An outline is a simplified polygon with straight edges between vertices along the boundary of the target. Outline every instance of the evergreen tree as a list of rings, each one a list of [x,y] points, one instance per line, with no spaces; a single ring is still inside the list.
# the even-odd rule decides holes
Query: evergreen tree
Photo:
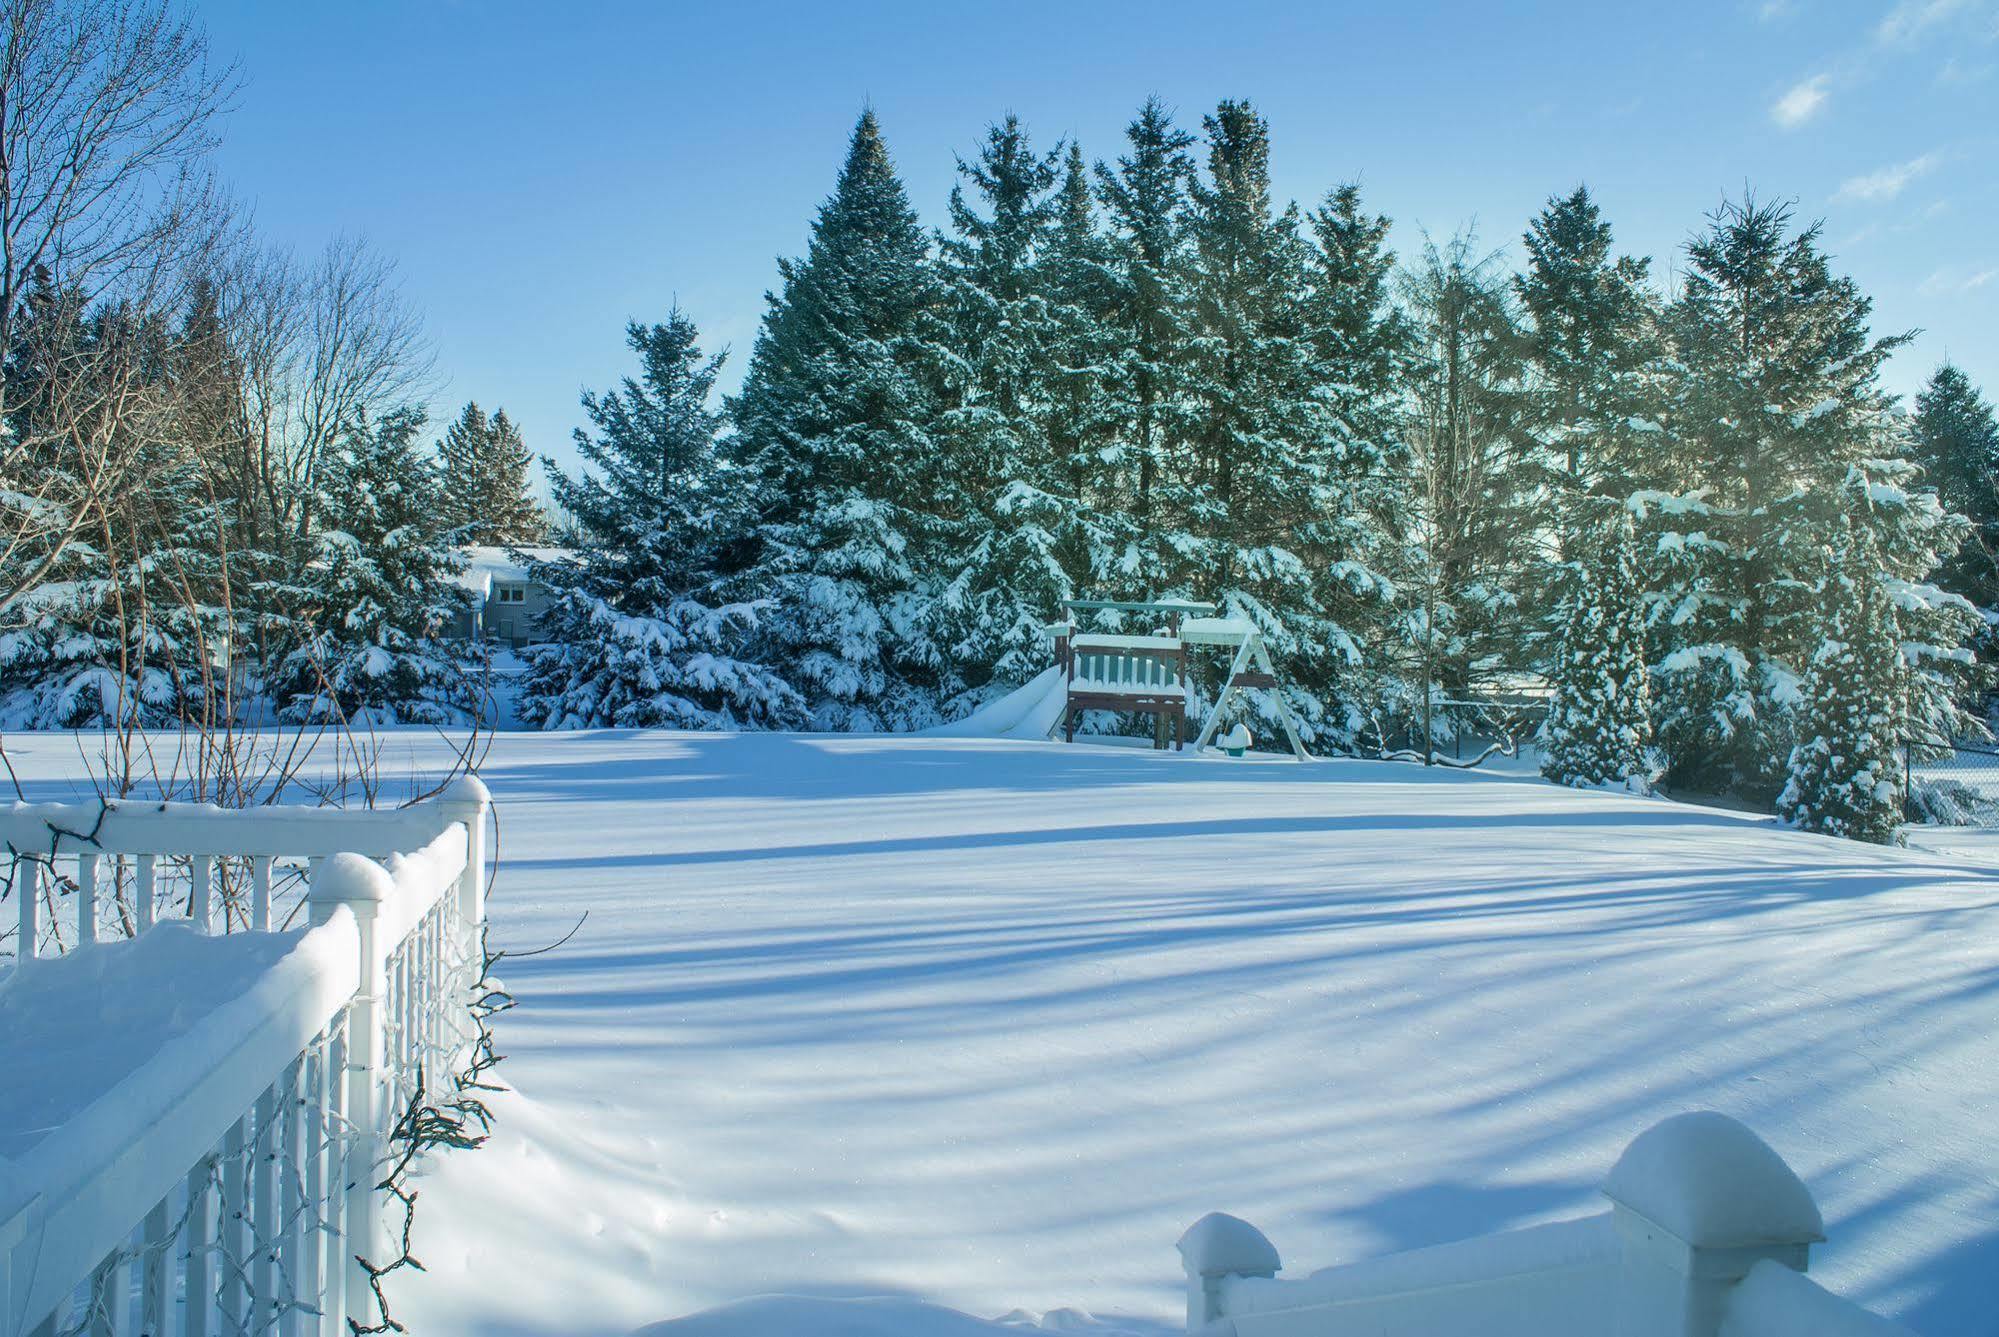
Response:
[[[1347,555],[1337,544],[1345,536],[1325,522],[1343,507],[1344,462],[1356,445],[1325,394],[1305,282],[1310,255],[1295,206],[1276,213],[1270,191],[1268,124],[1245,102],[1225,101],[1203,122],[1209,147],[1208,172],[1192,186],[1189,334],[1181,357],[1177,433],[1186,448],[1161,495],[1173,520],[1167,544],[1181,558],[1178,584],[1257,624],[1284,671],[1292,707],[1314,739],[1325,728],[1325,702],[1290,666],[1322,666],[1350,645],[1319,599],[1323,571]],[[1258,732],[1275,732],[1273,717]]]
[[[1595,529],[1635,490],[1648,465],[1648,448],[1659,436],[1657,304],[1647,282],[1648,260],[1612,255],[1612,230],[1585,186],[1551,199],[1524,235],[1529,265],[1513,282],[1525,319],[1528,380],[1525,420],[1543,515],[1533,569],[1523,574],[1525,643],[1518,649],[1522,668],[1540,661],[1587,551],[1578,545],[1579,535]]]
[[[1636,495],[1658,563],[1651,615],[1657,661],[1654,682],[1659,738],[1674,785],[1769,799],[1783,783],[1803,678],[1821,643],[1818,578],[1827,533],[1850,514],[1899,591],[1905,647],[1914,669],[1910,710],[1950,734],[1963,642],[1962,608],[1925,583],[1941,554],[1954,548],[1963,530],[1916,481],[1893,428],[1892,399],[1877,384],[1882,363],[1907,337],[1872,338],[1866,326],[1872,305],[1849,279],[1832,275],[1814,227],[1793,231],[1787,207],[1748,200],[1724,205],[1688,250],[1691,268],[1668,318],[1675,368],[1665,440],[1655,457],[1659,484]]]
[[[703,357],[694,323],[675,308],[662,325],[630,325],[627,342],[640,359],[640,373],[604,395],[584,394],[582,403],[596,433],[576,432],[576,447],[588,468],[574,477],[548,465],[553,494],[577,528],[578,560],[534,564],[534,577],[557,592],[530,657],[520,714],[530,724],[553,730],[611,726],[692,728],[781,727],[797,721],[803,704],[782,678],[742,654],[765,605],[727,602],[716,598],[717,550],[727,534],[741,525],[735,481],[721,467],[716,450],[717,417],[708,407],[723,356]]]
[[[1897,843],[1902,814],[1901,759],[1901,661],[1892,606],[1881,579],[1881,562],[1866,531],[1845,534],[1835,550],[1821,589],[1823,634],[1806,679],[1799,742],[1789,754],[1787,782],[1777,801],[1777,813],[1783,820],[1806,830],[1884,844]]]
[[[1649,768],[1647,753],[1651,737],[1645,620],[1633,525],[1628,511],[1619,508],[1597,537],[1570,600],[1553,676],[1554,698],[1542,737],[1541,773],[1557,783],[1578,786],[1645,784]]]
[[[1122,421],[1116,369],[1121,350],[1112,317],[1121,287],[1111,248],[1097,221],[1088,170],[1080,145],[1068,144],[1044,250],[1037,268],[1038,287],[1048,307],[1045,430],[1058,490],[1079,501],[1079,522],[1086,527],[1064,550],[1064,567],[1081,588],[1101,592],[1125,536],[1119,532],[1119,489],[1115,471]]]
[[[939,534],[948,534],[943,588],[933,607],[937,637],[949,656],[949,713],[961,713],[1039,673],[1046,660],[1045,622],[1072,587],[1057,547],[1073,528],[1078,501],[1058,475],[1048,431],[1056,325],[1036,266],[1052,231],[1057,152],[1037,155],[1018,119],[1010,116],[990,129],[978,160],[959,163],[959,171],[976,193],[976,203],[967,201],[964,184],[954,187],[949,204],[952,232],[941,240],[943,318],[950,332],[937,437],[946,462],[938,480]]]
[[[485,465],[492,424],[483,409],[475,401],[467,403],[436,445],[439,513],[443,526],[462,532],[467,543],[479,541],[475,536],[483,520],[487,494]]]
[[[1526,352],[1532,374],[1530,425],[1563,515],[1573,514],[1573,498],[1585,493],[1619,500],[1628,494],[1649,431],[1640,415],[1654,398],[1655,318],[1646,259],[1612,255],[1612,230],[1585,186],[1551,199],[1524,236],[1529,266],[1514,282],[1527,323]],[[1581,523],[1595,525],[1595,516],[1582,516]]]
[[[1966,518],[1970,527],[1962,545],[1947,557],[1936,583],[1985,609],[1999,605],[1999,425],[1993,410],[1959,367],[1947,362],[1938,367],[1916,399],[1910,437],[1912,458],[1923,470],[1923,481],[1936,488],[1945,509]]]
[[[729,451],[747,478],[753,510],[748,546],[732,587],[776,605],[763,624],[759,656],[807,699],[814,728],[910,730],[936,721],[945,656],[928,634],[936,583],[925,570],[935,534],[930,504],[943,456],[936,439],[938,283],[921,230],[870,109],[859,120],[834,192],[818,213],[804,259],[780,262],[781,291],[772,296],[741,393],[729,405],[736,429]]]
[[[485,472],[485,498],[480,535],[483,542],[502,545],[534,544],[546,536],[546,519],[532,492],[531,478],[535,456],[528,449],[518,428],[503,409],[496,411],[490,423]]]
[[[1114,566],[1115,592],[1131,598],[1168,593],[1180,565],[1168,550],[1164,533],[1171,519],[1160,514],[1156,494],[1175,450],[1176,367],[1186,336],[1187,216],[1189,187],[1194,175],[1193,136],[1175,126],[1162,101],[1149,97],[1127,129],[1128,150],[1114,168],[1097,165],[1098,189],[1108,223],[1109,271],[1116,281],[1107,323],[1117,352],[1108,380],[1122,422],[1120,446],[1102,463],[1122,475],[1122,505],[1131,539]]]
[[[536,543],[544,536],[547,524],[532,494],[530,479],[533,458],[516,426],[501,409],[489,418],[476,402],[469,402],[449,427],[436,446],[440,513],[447,526],[459,530],[465,543],[501,545]]]
[[[305,617],[309,633],[278,665],[270,685],[282,717],[296,721],[333,720],[370,725],[463,723],[476,709],[476,668],[462,647],[442,638],[446,622],[464,605],[464,592],[451,580],[460,568],[447,531],[439,525],[435,478],[417,443],[425,422],[421,409],[394,409],[377,422],[360,421],[346,433],[331,473],[322,512],[330,524],[317,535],[319,557],[304,578],[317,596]]]
[[[1396,547],[1411,525],[1399,398],[1412,343],[1409,323],[1390,299],[1395,260],[1386,243],[1391,220],[1365,212],[1357,186],[1347,184],[1331,190],[1309,220],[1313,244],[1306,297],[1320,393],[1339,431],[1328,458],[1329,493],[1309,535],[1319,602],[1326,612],[1328,651],[1320,660],[1293,665],[1295,679],[1327,701],[1326,737],[1344,747],[1354,747],[1383,700],[1393,696],[1392,667],[1382,656],[1396,611]]]

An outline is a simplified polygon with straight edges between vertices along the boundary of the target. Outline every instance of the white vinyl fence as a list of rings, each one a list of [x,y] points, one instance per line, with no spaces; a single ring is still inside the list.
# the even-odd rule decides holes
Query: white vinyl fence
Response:
[[[1187,1329],[1216,1337],[1539,1337],[1563,1333],[1598,1333],[1610,1337],[1912,1337],[1908,1330],[1827,1291],[1805,1276],[1810,1246],[1823,1240],[1820,1213],[1805,1185],[1755,1133],[1724,1115],[1707,1112],[1674,1116],[1641,1135],[1626,1149],[1603,1186],[1612,1209],[1604,1214],[1472,1239],[1280,1280],[1276,1248],[1248,1222],[1216,1212],[1196,1223],[1179,1242],[1188,1283]]]
[[[446,1091],[477,1036],[471,996],[483,973],[485,786],[461,777],[434,799],[390,812],[269,808],[235,811],[180,804],[17,805],[0,813],[17,921],[15,974],[0,987],[0,1085],[0,1105],[16,1126],[0,1126],[0,1337],[344,1334],[377,1316],[359,1256],[379,1264],[394,1255],[377,1186],[395,1116],[421,1090]]]

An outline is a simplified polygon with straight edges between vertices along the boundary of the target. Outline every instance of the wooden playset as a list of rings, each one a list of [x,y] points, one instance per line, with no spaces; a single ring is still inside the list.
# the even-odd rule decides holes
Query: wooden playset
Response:
[[[1063,603],[1064,619],[1050,625],[1057,665],[1066,677],[1066,702],[1059,726],[1066,740],[1073,743],[1078,720],[1085,710],[1143,713],[1154,717],[1154,748],[1184,748],[1189,694],[1188,653],[1190,645],[1236,650],[1225,680],[1194,743],[1196,752],[1209,745],[1238,692],[1261,691],[1279,720],[1295,757],[1307,759],[1260,631],[1244,617],[1218,616],[1216,605],[1196,601],[1166,600],[1141,602],[1073,600]],[[1076,615],[1114,610],[1154,630],[1144,634],[1116,634],[1078,631]]]

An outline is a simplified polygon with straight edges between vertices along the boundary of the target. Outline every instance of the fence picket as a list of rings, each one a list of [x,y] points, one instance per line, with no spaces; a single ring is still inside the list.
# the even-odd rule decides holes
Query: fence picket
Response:
[[[135,881],[136,919],[140,933],[150,929],[155,923],[155,896],[156,856],[148,852],[136,855]]]
[[[196,932],[206,934],[211,933],[211,904],[212,856],[202,854],[192,856],[190,864],[190,885],[189,918]]]
[[[22,959],[31,959],[37,955],[40,935],[39,910],[41,875],[39,862],[32,858],[17,856],[14,861],[14,874],[18,916],[18,937],[17,952]]]
[[[56,920],[50,856],[12,859],[22,958],[48,951],[125,951],[107,938],[146,933],[162,915],[160,871],[186,872],[186,913],[196,933],[219,936],[274,928],[273,879],[278,859],[303,858],[312,872],[305,896],[311,923],[299,933],[338,932],[359,959],[319,951],[287,954],[280,968],[320,981],[340,961],[339,988],[302,991],[292,1012],[281,995],[262,1028],[241,1033],[245,1048],[214,1074],[188,1072],[187,1109],[216,1108],[195,1095],[226,1089],[244,1074],[243,1053],[256,1052],[269,1080],[249,1105],[211,1128],[166,1120],[161,1136],[176,1161],[153,1160],[152,1177],[107,1169],[74,1193],[30,1193],[15,1216],[0,1219],[0,1238],[23,1239],[36,1262],[30,1294],[10,1293],[0,1273],[0,1329],[46,1337],[248,1337],[249,1333],[349,1337],[351,1314],[377,1318],[356,1254],[376,1256],[383,1244],[378,1168],[396,1117],[421,1088],[444,1089],[463,1021],[443,1011],[468,1006],[459,941],[478,942],[484,906],[473,861],[489,802],[481,785],[467,779],[429,811],[364,814],[331,827],[283,816],[273,828],[307,840],[300,854],[285,854],[255,813],[237,814],[249,848],[230,849],[225,823],[207,811],[154,827],[148,809],[117,810],[89,850],[58,849],[55,856],[75,860],[75,934],[67,910]],[[410,858],[393,873],[364,856],[327,853],[333,829],[352,831],[365,849],[401,848]],[[68,809],[19,807],[1,815],[16,836],[76,820]],[[149,1130],[135,1127],[80,1159],[111,1167],[132,1147],[146,1161]],[[289,1026],[309,1015],[313,1037],[293,1050]],[[74,1202],[92,1202],[95,1225],[62,1215]],[[194,1166],[161,1193],[167,1174],[198,1149]],[[433,832],[413,845],[396,834]]]
[[[98,940],[98,883],[99,859],[97,855],[88,852],[77,855],[77,913],[78,943],[87,945]]]

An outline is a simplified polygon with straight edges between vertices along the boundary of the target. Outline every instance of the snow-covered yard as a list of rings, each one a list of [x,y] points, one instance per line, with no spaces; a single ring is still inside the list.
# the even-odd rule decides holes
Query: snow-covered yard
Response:
[[[1831,1238],[1812,1270],[1829,1285],[1932,1334],[1994,1332],[1999,1298],[1999,879],[1974,857],[1890,851],[1777,830],[1768,820],[1638,798],[1562,791],[1530,779],[1374,763],[1199,760],[1111,748],[977,740],[596,734],[502,737],[483,773],[500,802],[501,875],[491,903],[500,944],[532,949],[589,917],[567,945],[503,969],[521,1005],[505,1018],[499,1129],[487,1151],[451,1157],[424,1189],[418,1250],[430,1273],[403,1286],[403,1311],[422,1334],[609,1334],[760,1295],[891,1298],[832,1310],[765,1301],[662,1331],[735,1336],[884,1318],[915,1334],[970,1332],[914,1300],[990,1317],[1020,1308],[1150,1334],[1176,1329],[1182,1297],[1173,1240],[1197,1215],[1219,1207],[1257,1222],[1297,1270],[1596,1209],[1595,1184],[1630,1137],[1666,1113],[1711,1106],[1761,1131],[1819,1195]],[[9,745],[36,797],[62,796],[76,745],[48,735]],[[419,769],[442,760],[408,735]]]

